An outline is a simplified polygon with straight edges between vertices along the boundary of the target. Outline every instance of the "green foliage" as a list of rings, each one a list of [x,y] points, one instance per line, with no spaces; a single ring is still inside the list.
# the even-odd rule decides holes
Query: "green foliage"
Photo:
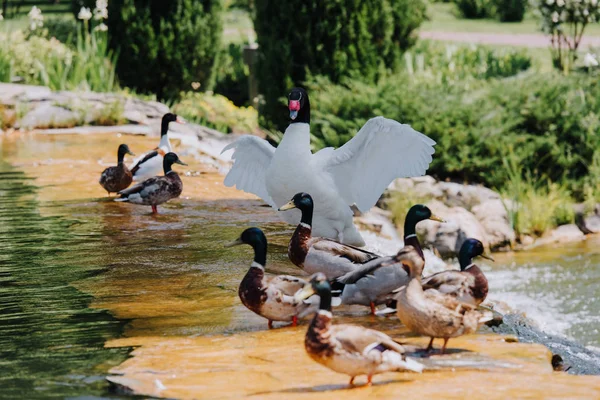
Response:
[[[475,19],[490,18],[495,15],[495,4],[494,0],[454,0],[454,2],[460,15],[464,18],[471,19]]]
[[[12,74],[12,64],[9,52],[7,50],[6,46],[0,44],[0,82],[11,82]]]
[[[472,85],[473,81],[512,76],[531,67],[531,59],[526,50],[521,49],[507,48],[494,49],[482,46],[470,45],[450,45],[439,42],[427,41],[422,40],[412,49],[406,52],[404,56],[403,69],[415,79],[424,84],[465,85]]]
[[[500,21],[505,22],[519,22],[523,21],[526,9],[528,4],[528,0],[495,0],[495,8],[496,16]]]
[[[531,174],[532,181],[547,181],[562,183],[579,199],[583,198],[583,184],[592,174],[591,165],[600,144],[600,82],[597,76],[580,75],[567,77],[556,74],[536,74],[488,82],[478,81],[478,90],[459,85],[423,85],[409,76],[400,75],[384,79],[375,86],[349,80],[340,85],[335,85],[322,78],[314,80],[310,86],[311,102],[314,106],[311,130],[315,147],[340,146],[350,139],[370,117],[381,115],[406,123],[437,141],[436,151],[429,172],[439,178],[482,183],[491,187],[503,188],[509,177],[505,168],[499,168],[510,151],[518,161],[521,174]]]
[[[265,97],[260,112],[266,126],[283,128],[287,122],[283,99],[291,87],[303,84],[308,73],[327,76],[335,83],[346,77],[353,76],[372,83],[380,76],[382,71],[395,66],[403,50],[412,43],[411,37],[424,18],[425,9],[422,0],[379,0],[367,2],[351,0],[323,1],[319,0],[297,1],[280,1],[256,0],[255,5],[255,17],[254,22],[260,54],[258,65],[259,92]]]
[[[222,9],[221,0],[110,0],[108,23],[111,47],[120,53],[117,70],[120,81],[142,93],[153,93],[162,99],[176,98],[181,90],[187,90],[193,82],[199,82],[205,90],[211,89],[214,83],[213,68],[220,46],[222,31]]]
[[[243,56],[243,49],[246,44],[230,43],[222,48],[219,54],[215,72],[216,80],[214,91],[226,97],[238,106],[247,105],[249,102],[249,90],[248,86],[249,74],[249,67],[244,63]]]
[[[190,121],[204,125],[226,133],[253,133],[258,132],[258,118],[257,111],[251,107],[237,107],[229,100],[224,96],[207,93],[200,93],[188,92],[181,94],[181,100],[172,108],[175,112]]]
[[[60,17],[46,18],[44,22],[44,27],[48,32],[47,36],[50,38],[54,37],[59,41],[70,46],[74,46],[76,44],[76,40],[79,30],[79,26],[76,20],[69,15],[69,17]]]

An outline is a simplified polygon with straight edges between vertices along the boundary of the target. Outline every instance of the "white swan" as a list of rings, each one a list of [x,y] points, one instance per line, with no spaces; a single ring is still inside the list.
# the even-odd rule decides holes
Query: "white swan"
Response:
[[[233,148],[233,166],[225,178],[226,185],[257,195],[276,209],[286,203],[297,193],[306,192],[312,196],[315,204],[312,231],[313,235],[330,238],[355,246],[364,246],[364,242],[353,223],[350,205],[354,204],[365,213],[376,203],[383,192],[395,178],[424,175],[432,159],[435,142],[407,125],[382,117],[372,118],[361,128],[354,138],[338,149],[325,148],[312,155],[310,147],[310,104],[308,95],[303,88],[293,88],[288,97],[291,122],[286,130],[283,138],[277,149],[263,139],[246,134],[224,148],[222,153]],[[298,224],[301,216],[300,210],[293,210],[282,215],[291,224]]]

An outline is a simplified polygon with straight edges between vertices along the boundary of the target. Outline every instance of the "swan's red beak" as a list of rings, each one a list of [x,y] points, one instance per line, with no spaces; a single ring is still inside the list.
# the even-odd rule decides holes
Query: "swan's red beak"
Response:
[[[289,100],[289,105],[290,117],[293,121],[297,116],[298,112],[300,109],[300,100]]]

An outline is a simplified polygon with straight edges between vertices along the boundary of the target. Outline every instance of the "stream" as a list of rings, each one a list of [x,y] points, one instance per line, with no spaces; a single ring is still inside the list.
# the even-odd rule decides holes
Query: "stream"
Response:
[[[273,273],[300,274],[287,259],[286,246],[293,229],[282,223],[273,212],[259,201],[240,198],[219,199],[219,175],[211,175],[191,160],[190,170],[198,172],[185,177],[184,197],[160,209],[161,215],[149,216],[149,208],[114,202],[106,197],[97,183],[98,174],[113,157],[112,152],[123,139],[117,136],[55,137],[0,139],[0,300],[0,398],[15,399],[62,398],[130,398],[112,393],[105,378],[110,368],[120,364],[129,356],[131,348],[105,348],[106,341],[124,337],[199,336],[265,330],[265,321],[244,308],[237,297],[237,286],[251,261],[250,247],[223,248],[248,225],[259,225],[269,237],[268,271]],[[600,282],[600,242],[596,239],[582,243],[560,246],[512,255],[498,255],[495,265],[483,264],[490,283],[490,298],[503,301],[533,320],[541,331],[566,337],[591,348],[600,348],[598,286]],[[155,139],[126,137],[131,148],[150,148]]]

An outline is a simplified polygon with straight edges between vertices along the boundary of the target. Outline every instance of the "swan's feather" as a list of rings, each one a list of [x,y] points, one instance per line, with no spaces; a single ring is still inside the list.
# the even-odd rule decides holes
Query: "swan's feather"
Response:
[[[265,179],[266,173],[274,153],[276,149],[265,140],[251,135],[244,135],[223,149],[221,154],[229,150],[233,149],[232,159],[234,163],[230,171],[224,180],[224,184],[229,187],[235,186],[236,188],[256,195],[275,208],[275,204],[268,192]]]
[[[356,136],[339,149],[333,151],[325,149],[317,153],[315,160],[333,175],[335,182],[340,194],[346,203],[350,205],[355,204],[361,211],[365,212],[375,205],[382,193],[394,179],[404,177],[412,177],[424,175],[432,160],[435,142],[407,125],[382,117],[377,117],[369,120],[359,131]]]

